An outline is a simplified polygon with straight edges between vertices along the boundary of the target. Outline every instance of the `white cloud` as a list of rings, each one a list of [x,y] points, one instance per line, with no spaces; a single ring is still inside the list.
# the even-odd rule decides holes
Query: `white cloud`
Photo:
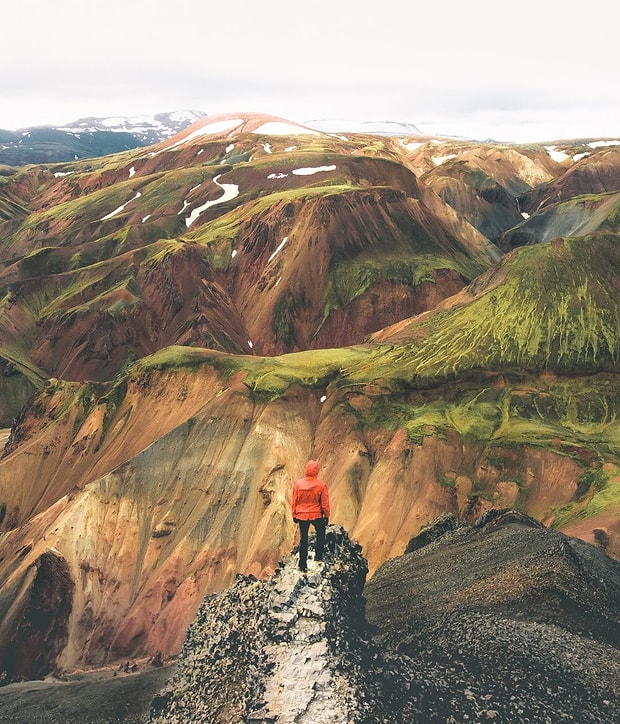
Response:
[[[148,0],[109,0],[89,23],[81,0],[61,0],[42,4],[37,0],[24,0],[2,6],[3,57],[10,72],[0,74],[0,128],[66,123],[83,116],[138,115],[188,108],[213,114],[258,111],[303,123],[305,119],[339,117],[410,122],[425,132],[507,140],[552,140],[574,136],[617,136],[620,125],[620,88],[617,83],[616,23],[611,22],[608,0],[590,0],[586,17],[607,19],[590,28],[560,0],[525,0],[501,10],[492,0],[444,0],[441,6],[390,0],[369,9],[352,0],[317,0],[301,15],[288,0],[267,0],[235,6],[187,0],[178,16]]]

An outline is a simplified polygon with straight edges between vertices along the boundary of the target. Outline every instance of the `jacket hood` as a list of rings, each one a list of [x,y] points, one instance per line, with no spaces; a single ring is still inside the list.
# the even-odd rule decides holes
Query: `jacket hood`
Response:
[[[305,477],[317,477],[319,470],[319,463],[314,460],[309,460],[306,465],[305,470]]]

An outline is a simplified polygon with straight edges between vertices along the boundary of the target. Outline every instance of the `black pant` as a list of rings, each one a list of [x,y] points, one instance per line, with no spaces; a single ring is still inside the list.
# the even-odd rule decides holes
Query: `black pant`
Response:
[[[299,520],[300,535],[299,558],[299,568],[305,570],[307,566],[308,538],[310,523],[314,526],[316,533],[315,556],[315,560],[322,560],[324,551],[325,534],[327,522],[325,518],[321,518],[313,520]]]

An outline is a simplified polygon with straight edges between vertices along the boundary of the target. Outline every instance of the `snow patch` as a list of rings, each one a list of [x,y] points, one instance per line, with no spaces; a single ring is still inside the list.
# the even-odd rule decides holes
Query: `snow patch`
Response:
[[[271,144],[267,143],[263,143],[263,148],[267,154],[271,154],[272,152],[271,148]]]
[[[252,132],[256,134],[273,135],[322,135],[317,131],[305,127],[279,122],[266,122]]]
[[[237,128],[243,123],[243,119],[229,119],[208,124],[197,129],[179,141],[171,145],[164,148],[164,150],[168,151],[201,137],[208,135],[212,135]]]
[[[235,184],[220,184],[218,181],[219,175],[213,178],[214,183],[222,188],[224,192],[219,198],[208,202],[194,209],[188,217],[186,217],[186,225],[188,229],[203,211],[210,207],[224,202],[234,198],[239,195],[239,187]]]
[[[400,140],[399,144],[408,151],[413,151],[425,145],[425,143],[423,142],[412,142],[408,143],[404,141]]]
[[[135,167],[132,166],[129,170],[129,178],[133,177],[135,174]]]
[[[285,236],[281,242],[275,250],[270,256],[268,259],[268,263],[271,262],[283,247],[287,241],[289,236]]]
[[[545,149],[550,157],[556,162],[560,163],[570,158],[569,155],[562,151],[557,150],[557,148],[552,146],[545,146]]]
[[[141,196],[141,192],[137,192],[135,196],[127,202],[108,214],[98,220],[101,221],[106,220],[113,217],[124,210],[125,207],[132,201],[137,199]]]
[[[588,143],[589,148],[596,148],[610,146],[620,145],[620,140],[603,140],[599,141]]]
[[[436,156],[432,157],[432,160],[435,165],[438,166],[453,158],[457,158],[457,154],[447,154],[449,155],[441,156]]]
[[[268,179],[279,179],[287,177],[289,175],[286,173],[272,173],[267,176]]]
[[[332,171],[336,169],[336,165],[331,165],[329,166],[311,167],[305,168],[301,168],[292,170],[292,173],[296,175],[312,175],[319,172],[325,172]]]

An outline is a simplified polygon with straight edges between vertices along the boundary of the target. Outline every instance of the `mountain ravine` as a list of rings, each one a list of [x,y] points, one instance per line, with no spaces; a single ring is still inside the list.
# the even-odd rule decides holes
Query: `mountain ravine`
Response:
[[[208,366],[199,371],[148,371],[131,381],[111,414],[112,399],[100,399],[84,417],[83,386],[49,389],[41,404],[21,421],[28,431],[28,469],[23,469],[20,443],[2,462],[15,478],[45,480],[33,496],[31,487],[20,484],[6,501],[7,530],[3,539],[3,623],[0,633],[5,658],[23,638],[29,642],[33,587],[45,556],[53,555],[63,570],[53,584],[60,592],[63,605],[50,612],[50,625],[63,627],[62,649],[34,650],[31,657],[44,659],[50,669],[94,665],[147,654],[168,656],[178,651],[185,631],[205,593],[227,587],[238,573],[266,576],[293,543],[295,528],[289,515],[290,486],[312,451],[322,462],[322,474],[329,482],[335,517],[362,545],[372,573],[384,560],[402,553],[411,535],[446,510],[473,522],[488,507],[520,504],[524,510],[545,519],[573,498],[584,467],[562,453],[523,448],[517,460],[512,450],[468,440],[453,432],[443,440],[431,435],[413,444],[402,431],[360,426],[360,412],[386,402],[376,389],[333,392],[322,403],[323,390],[293,390],[273,402],[255,401],[246,385],[235,377],[225,380]],[[614,523],[601,521],[607,530],[613,547]],[[503,467],[510,461],[513,480],[507,480]]]

